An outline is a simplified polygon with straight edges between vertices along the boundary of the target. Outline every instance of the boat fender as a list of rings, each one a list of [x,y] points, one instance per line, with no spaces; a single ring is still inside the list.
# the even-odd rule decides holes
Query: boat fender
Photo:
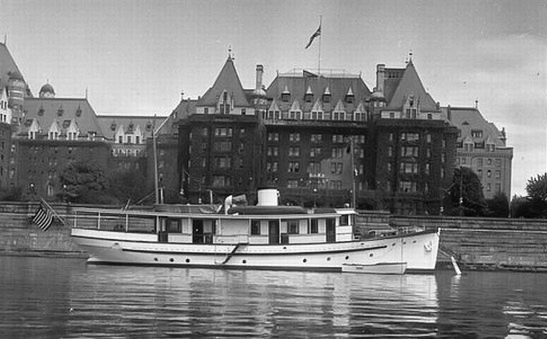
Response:
[[[428,242],[424,244],[424,248],[426,252],[431,252],[432,250],[432,243],[433,242],[429,241]]]

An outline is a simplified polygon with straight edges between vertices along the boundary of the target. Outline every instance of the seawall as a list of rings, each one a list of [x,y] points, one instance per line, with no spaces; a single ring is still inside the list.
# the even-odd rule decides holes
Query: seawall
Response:
[[[358,225],[363,234],[373,230],[386,229],[387,225],[403,227],[420,227],[428,229],[441,228],[441,250],[439,256],[440,266],[448,265],[450,256],[454,256],[463,269],[480,269],[534,271],[547,271],[547,220],[525,219],[480,218],[421,216],[399,216],[381,212],[366,212],[359,219]],[[86,253],[79,250],[70,240],[71,205],[63,204],[52,205],[56,210],[68,223],[64,226],[56,220],[47,232],[40,231],[30,220],[38,207],[38,203],[2,203],[0,205],[0,255],[25,255],[87,257]]]

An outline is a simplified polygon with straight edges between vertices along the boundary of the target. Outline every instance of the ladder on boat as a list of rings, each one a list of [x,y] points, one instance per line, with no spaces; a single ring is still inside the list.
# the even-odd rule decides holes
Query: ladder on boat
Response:
[[[227,263],[232,257],[233,255],[239,248],[242,244],[243,243],[237,243],[234,247],[230,252],[228,252],[226,256],[222,262],[218,263],[219,265],[223,265]]]

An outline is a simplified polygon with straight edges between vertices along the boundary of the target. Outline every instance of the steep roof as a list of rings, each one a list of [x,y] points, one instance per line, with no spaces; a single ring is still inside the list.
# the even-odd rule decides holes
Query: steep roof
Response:
[[[156,129],[166,118],[165,116],[149,116],[127,115],[99,115],[97,118],[106,139],[110,140],[114,140],[116,132],[120,126],[123,126],[124,133],[128,134],[135,130],[139,126],[144,139],[152,136],[152,130],[155,122]]]
[[[273,81],[267,89],[266,93],[269,98],[277,99],[277,104],[282,111],[289,110],[295,100],[299,102],[301,109],[305,111],[310,111],[317,99],[321,99],[324,94],[330,95],[330,101],[322,104],[325,111],[331,111],[339,100],[344,101],[349,91],[354,97],[355,108],[363,100],[369,97],[371,93],[370,91],[360,76],[337,76],[321,75],[319,76],[304,70],[302,73],[295,73],[279,74]],[[282,94],[286,91],[290,92],[290,98],[288,102],[281,101]],[[305,96],[306,92],[312,92],[313,98],[311,102],[305,102]]]
[[[3,88],[7,86],[10,75],[17,75],[24,81],[22,74],[10,53],[6,45],[0,42],[0,88]],[[26,96],[32,96],[32,95],[27,85],[27,91]]]
[[[47,131],[54,122],[58,123],[61,126],[66,126],[68,122],[74,119],[80,130],[80,135],[86,136],[92,131],[96,136],[100,137],[104,136],[103,132],[95,112],[89,103],[86,98],[26,98],[24,102],[23,110],[25,114],[25,120],[22,125],[21,134],[26,134],[33,120],[36,120],[42,129],[42,133],[47,133]]]
[[[204,94],[202,98],[197,101],[197,106],[215,106],[218,102],[220,97],[224,91],[228,92],[232,97],[235,106],[240,107],[249,107],[251,106],[248,101],[231,57],[228,57],[224,65],[212,87]]]
[[[421,111],[437,111],[437,105],[433,99],[426,91],[422,83],[412,62],[413,61],[409,61],[405,70],[391,98],[386,97],[389,101],[387,108],[390,109],[401,110],[408,96],[414,96],[415,100],[419,103]]]
[[[503,140],[505,138],[500,130],[492,123],[485,119],[477,108],[469,107],[442,107],[442,116],[453,125],[457,127],[461,131],[461,135],[458,139],[462,140],[469,139],[476,141],[480,141],[493,142],[498,147],[504,147],[506,146]],[[480,138],[473,137],[472,132],[474,130],[482,130],[482,137]]]

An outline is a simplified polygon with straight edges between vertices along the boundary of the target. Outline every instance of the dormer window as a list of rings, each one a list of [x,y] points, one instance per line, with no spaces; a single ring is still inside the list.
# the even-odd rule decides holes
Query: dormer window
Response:
[[[284,102],[288,102],[290,99],[290,93],[282,93],[281,98],[282,101]]]
[[[471,136],[474,138],[482,138],[483,136],[483,131],[481,130],[472,130],[471,132]]]
[[[116,130],[116,124],[114,121],[111,125],[111,130],[114,131]]]
[[[281,100],[284,102],[288,102],[290,99],[290,93],[287,86],[286,85],[281,95]]]
[[[345,97],[345,102],[348,103],[353,103],[354,101],[354,96],[351,86],[348,90],[348,91]]]
[[[331,99],[331,94],[329,88],[330,87],[326,87],[324,94],[323,92],[322,101],[325,103],[329,103]]]
[[[63,116],[64,112],[64,108],[63,110],[62,106],[60,106],[57,112],[57,115],[60,116],[58,117]]]
[[[312,102],[313,98],[313,93],[310,86],[308,86],[308,88],[304,96],[304,101],[307,102]]]
[[[134,126],[135,125],[131,122],[128,127],[128,130],[130,133],[133,132]]]
[[[39,115],[37,116],[43,116],[44,114],[44,109],[41,105],[40,109],[39,109],[37,114]]]
[[[78,107],[75,114],[77,117],[80,117],[82,113],[82,111],[79,105]]]

